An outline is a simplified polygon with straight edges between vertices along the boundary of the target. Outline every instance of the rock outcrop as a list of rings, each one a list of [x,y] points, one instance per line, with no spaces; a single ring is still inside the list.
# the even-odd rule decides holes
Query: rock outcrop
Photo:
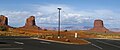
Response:
[[[3,15],[0,15],[0,24],[1,26],[6,25],[8,25],[8,18]]]
[[[91,31],[100,32],[105,32],[105,33],[110,31],[108,29],[104,27],[103,21],[99,19],[98,19],[94,21],[94,26],[91,30],[90,28]]]
[[[0,15],[0,26],[10,27],[8,24],[8,18],[3,15]]]
[[[25,27],[24,25],[23,28],[28,29],[42,29],[40,27],[36,26],[35,19],[35,17],[34,16],[30,16],[30,17],[26,19]]]

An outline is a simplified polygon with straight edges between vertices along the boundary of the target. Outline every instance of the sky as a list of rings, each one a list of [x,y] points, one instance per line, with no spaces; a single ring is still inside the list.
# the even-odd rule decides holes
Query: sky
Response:
[[[61,27],[77,26],[84,27],[84,26],[93,27],[93,23],[95,19],[100,19],[104,21],[104,23],[105,27],[110,28],[120,28],[120,22],[119,24],[120,20],[119,21],[120,17],[120,0],[0,0],[0,15],[6,15],[4,16],[8,17],[9,21],[9,25],[15,27],[21,27],[25,25],[25,20],[30,16],[35,16],[36,20],[36,24],[41,27],[57,27],[58,21],[58,9],[57,9],[58,7],[62,8],[61,13]]]

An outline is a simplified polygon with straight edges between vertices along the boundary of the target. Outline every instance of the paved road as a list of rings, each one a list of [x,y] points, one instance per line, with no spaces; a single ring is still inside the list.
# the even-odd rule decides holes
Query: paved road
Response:
[[[120,50],[120,41],[118,40],[113,40],[101,39],[85,39],[91,42],[91,46],[92,45],[102,50]]]
[[[45,41],[39,40],[31,39],[28,37],[0,37],[0,50],[120,50],[120,41],[109,40],[105,40],[91,39],[85,39],[91,42],[91,44],[85,45],[79,45],[65,44],[58,43]],[[6,45],[2,45],[2,43],[4,44]]]

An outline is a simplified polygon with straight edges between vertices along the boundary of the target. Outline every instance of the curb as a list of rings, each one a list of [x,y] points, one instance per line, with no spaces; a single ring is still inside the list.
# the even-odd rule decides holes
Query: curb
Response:
[[[53,42],[66,44],[72,44],[81,45],[83,44],[77,43],[65,42],[52,40],[43,39],[37,38],[31,38],[33,39],[40,40]],[[88,43],[88,44],[92,43],[83,39],[80,39]]]

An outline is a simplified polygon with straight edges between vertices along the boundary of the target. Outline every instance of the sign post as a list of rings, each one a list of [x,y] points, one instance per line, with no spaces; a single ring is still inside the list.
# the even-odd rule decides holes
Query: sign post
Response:
[[[75,38],[77,38],[78,37],[78,33],[75,33]]]

